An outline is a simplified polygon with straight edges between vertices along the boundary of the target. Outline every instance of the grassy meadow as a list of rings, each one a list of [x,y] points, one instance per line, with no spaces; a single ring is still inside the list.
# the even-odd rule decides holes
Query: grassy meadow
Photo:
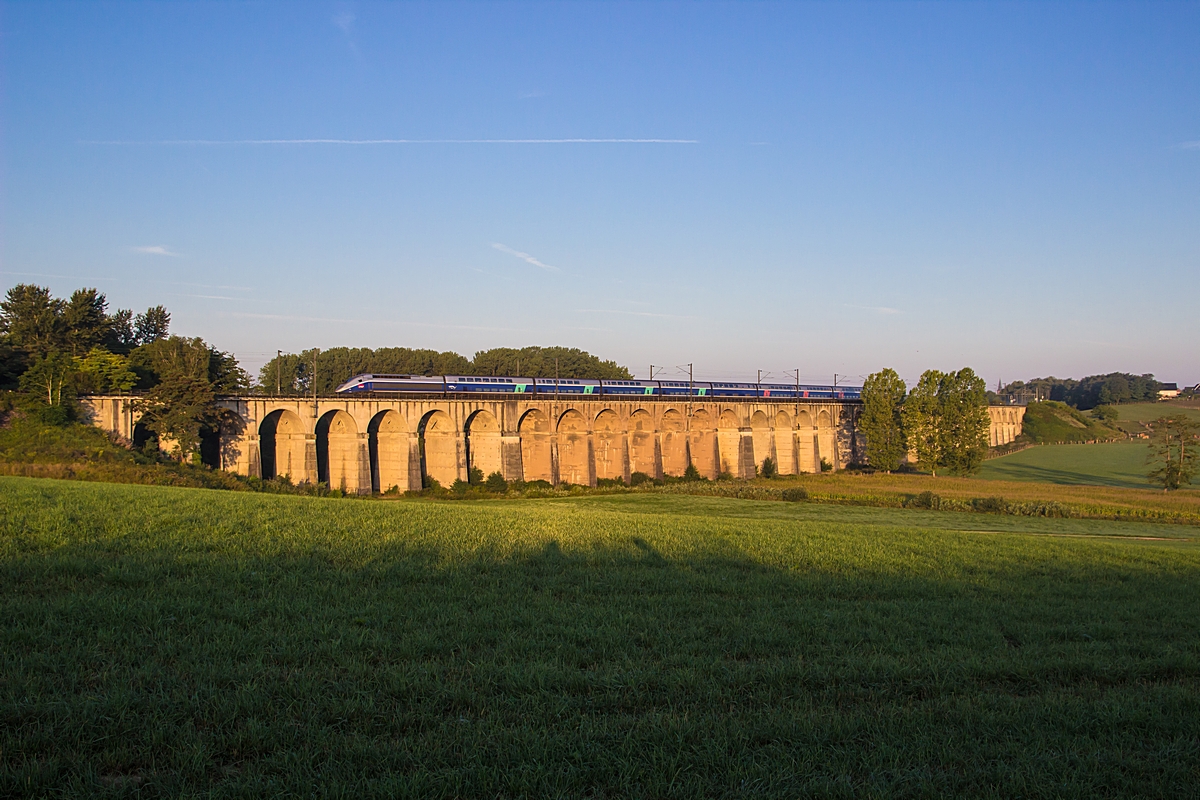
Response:
[[[1149,403],[1139,403],[1121,404],[1114,406],[1118,413],[1117,426],[1128,433],[1136,434],[1145,433],[1147,429],[1145,424],[1165,416],[1182,415],[1200,424],[1200,401],[1192,400],[1175,400]]]
[[[8,796],[254,797],[263,796],[985,796],[1000,797],[1195,796],[1200,758],[1200,527],[644,494],[476,502],[362,501],[0,477],[0,794]]]
[[[1149,446],[1145,440],[1124,441],[1089,444],[1062,444],[1038,446],[985,461],[977,477],[988,480],[1028,481],[1064,485],[1089,485],[1147,489],[1154,488],[1147,476],[1150,467],[1145,464]]]

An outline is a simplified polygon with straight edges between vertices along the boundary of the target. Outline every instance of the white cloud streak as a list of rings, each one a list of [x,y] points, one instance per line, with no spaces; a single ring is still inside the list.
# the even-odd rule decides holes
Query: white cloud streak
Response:
[[[523,252],[512,249],[501,243],[494,243],[490,246],[497,250],[516,257],[532,265],[547,271],[557,272],[561,272],[560,268],[543,263],[531,255]]]
[[[372,325],[444,329],[530,333],[538,333],[534,330],[518,328],[461,325],[438,323],[430,323],[402,320],[376,320],[356,318],[333,318],[293,315],[287,315],[252,313],[218,312],[219,316],[248,319],[258,319],[284,321],[336,323],[362,325]]]
[[[101,145],[221,146],[252,145],[364,145],[449,144],[698,144],[700,140],[690,139],[643,138],[567,138],[515,139],[350,139],[312,138],[308,139],[255,139],[221,140],[194,139],[182,140],[83,140],[80,144]]]
[[[612,309],[575,309],[575,313],[599,313],[632,316],[660,318],[681,320],[698,319],[696,315],[680,315],[661,313],[635,311]]]
[[[882,314],[891,315],[904,313],[901,310],[889,307],[875,306],[868,306],[847,304],[843,304],[844,307],[872,311]]]
[[[172,296],[216,300],[233,301],[246,300],[249,298],[241,298],[229,296],[199,294],[181,293],[165,293]]]
[[[1200,149],[1200,141],[1182,142],[1180,146],[1183,149]]]
[[[133,251],[145,254],[178,257],[180,254],[170,251],[167,247],[161,246],[136,246],[131,248]]]

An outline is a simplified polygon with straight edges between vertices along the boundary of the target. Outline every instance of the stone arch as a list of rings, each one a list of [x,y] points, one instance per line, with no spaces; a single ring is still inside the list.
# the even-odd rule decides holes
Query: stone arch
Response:
[[[661,434],[661,460],[662,472],[667,475],[682,476],[687,469],[688,461],[688,445],[683,415],[677,409],[667,409],[663,414],[660,424]]]
[[[259,427],[260,463],[261,477],[267,480],[286,475],[293,484],[310,482],[316,474],[316,458],[315,447],[308,446],[312,439],[300,417],[291,411],[282,409],[269,413]]]
[[[816,431],[818,458],[817,467],[820,468],[820,459],[824,459],[835,469],[839,468],[835,450],[835,437],[831,415],[827,409],[823,409],[818,413]]]
[[[557,424],[558,440],[558,470],[560,482],[584,485],[594,485],[593,460],[590,453],[591,445],[585,417],[577,410],[569,409],[560,416]]]
[[[661,457],[658,451],[657,437],[652,415],[644,409],[637,409],[630,415],[628,425],[629,473],[640,472],[657,479],[661,477]]]
[[[502,472],[502,459],[501,432],[499,424],[494,416],[486,410],[480,410],[469,416],[466,427],[466,448],[468,469],[478,468],[485,477],[495,472]]]
[[[376,492],[385,492],[393,488],[402,491],[421,487],[409,487],[409,430],[404,418],[395,410],[385,410],[375,415],[368,424],[368,443],[372,490]]]
[[[605,408],[596,417],[593,424],[593,448],[597,479],[620,479],[628,481],[626,450],[627,439],[625,431],[617,412]]]
[[[205,426],[199,430],[200,440],[198,449],[201,463],[214,469],[222,468],[221,459],[221,435],[220,430]]]
[[[814,421],[808,410],[801,410],[798,414],[796,420],[797,429],[796,433],[798,457],[798,468],[800,472],[805,473],[819,472],[819,457],[816,450],[816,442]]]
[[[719,472],[727,473],[737,478],[740,474],[741,437],[740,426],[740,421],[731,409],[725,409],[719,415],[717,425],[717,433],[719,468]]]
[[[155,440],[155,447],[157,450],[157,436],[142,422],[140,421],[134,424],[132,435],[132,441],[134,449],[140,451],[144,450],[148,442]]]
[[[769,457],[778,464],[778,460],[774,453],[773,433],[771,427],[771,421],[763,410],[755,410],[750,419],[752,437],[753,451],[751,461],[760,470],[764,460]]]
[[[653,478],[660,478],[662,471],[657,430],[652,414],[644,409],[636,409],[630,414],[627,425],[628,432],[627,443],[628,456],[627,461],[630,475],[635,472],[641,472]]]
[[[791,416],[783,411],[779,411],[775,414],[774,425],[774,440],[777,463],[780,474],[796,474],[798,470],[796,464],[796,439],[792,424]]]
[[[316,426],[316,445],[318,480],[332,488],[351,493],[356,493],[366,489],[367,480],[363,480],[363,452],[357,426],[352,416],[343,410],[332,410],[321,417]]]
[[[418,427],[421,455],[422,479],[432,478],[438,481],[442,486],[447,487],[460,478],[458,467],[458,435],[450,416],[442,411],[436,410],[427,413],[422,419]]]
[[[719,475],[719,456],[715,422],[705,409],[698,409],[693,412],[689,422],[690,427],[688,444],[690,461],[703,477],[714,479]]]
[[[523,477],[524,481],[542,480],[554,483],[550,424],[545,414],[539,410],[528,410],[521,418],[518,427],[522,457]]]

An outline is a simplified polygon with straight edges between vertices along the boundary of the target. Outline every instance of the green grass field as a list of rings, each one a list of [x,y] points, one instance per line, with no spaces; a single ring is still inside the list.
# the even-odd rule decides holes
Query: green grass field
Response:
[[[1065,485],[1095,485],[1145,489],[1154,487],[1146,476],[1150,468],[1146,464],[1148,445],[1145,439],[1107,443],[1048,445],[1035,447],[985,461],[977,477],[982,479],[1038,482]]]
[[[0,480],[0,753],[0,793],[9,796],[768,796],[1194,796],[1200,766],[1200,527],[1032,518],[656,495],[478,502],[365,502],[172,488],[4,478]]]
[[[1117,426],[1131,433],[1141,433],[1145,431],[1144,423],[1151,422],[1161,417],[1181,414],[1200,424],[1200,401],[1176,401],[1122,404],[1113,407],[1119,412]]]

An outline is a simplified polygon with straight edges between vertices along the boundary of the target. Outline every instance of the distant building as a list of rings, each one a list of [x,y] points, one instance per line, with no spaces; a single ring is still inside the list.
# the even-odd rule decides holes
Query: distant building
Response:
[[[1176,383],[1163,383],[1158,391],[1158,400],[1167,400],[1178,397],[1180,395],[1180,391]]]

